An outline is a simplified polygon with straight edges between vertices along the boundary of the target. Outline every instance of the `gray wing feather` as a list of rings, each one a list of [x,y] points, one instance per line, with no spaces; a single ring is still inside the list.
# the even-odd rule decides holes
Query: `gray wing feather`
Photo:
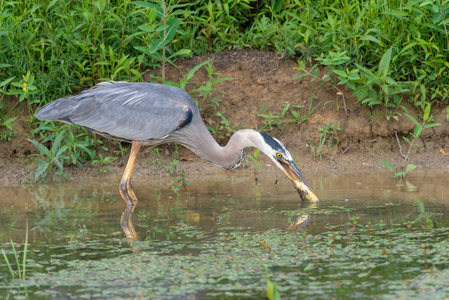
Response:
[[[160,139],[189,123],[192,117],[192,111],[189,106],[193,100],[186,92],[180,89],[163,85],[144,83],[131,83],[119,82],[117,83],[104,83],[91,89],[82,92],[72,97],[57,100],[43,107],[36,115],[39,119],[52,119],[79,125],[111,137],[126,140],[143,140]]]

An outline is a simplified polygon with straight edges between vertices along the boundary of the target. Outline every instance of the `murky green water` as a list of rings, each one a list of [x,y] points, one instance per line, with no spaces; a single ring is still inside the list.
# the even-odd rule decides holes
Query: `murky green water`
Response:
[[[23,254],[26,229],[28,223],[28,243],[25,280],[13,278],[4,259],[0,254],[0,298],[12,299],[31,298],[108,298],[194,299],[263,298],[267,292],[267,276],[277,287],[282,299],[378,298],[435,299],[449,297],[449,184],[449,174],[442,172],[424,172],[413,174],[407,185],[399,186],[389,173],[349,173],[307,176],[322,202],[319,206],[301,207],[298,196],[289,181],[282,178],[275,184],[277,174],[259,174],[257,182],[250,172],[234,172],[224,177],[209,176],[189,178],[195,182],[187,186],[187,191],[174,192],[176,178],[155,182],[150,178],[136,178],[134,188],[140,200],[134,211],[126,211],[117,189],[117,179],[93,179],[83,184],[66,183],[25,188],[0,188],[0,243],[14,271],[17,267],[9,239],[14,240],[19,259],[19,265],[23,265]]]

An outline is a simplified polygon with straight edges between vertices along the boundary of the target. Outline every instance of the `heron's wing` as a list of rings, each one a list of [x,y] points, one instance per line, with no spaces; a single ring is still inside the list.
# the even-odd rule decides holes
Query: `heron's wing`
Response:
[[[192,112],[190,108],[176,99],[178,93],[186,93],[179,89],[167,89],[154,85],[139,85],[126,83],[122,84],[117,83],[87,90],[72,97],[57,100],[42,108],[36,115],[40,119],[53,119],[78,125],[110,137],[125,140],[149,140],[163,138],[178,129],[188,124],[192,118]]]

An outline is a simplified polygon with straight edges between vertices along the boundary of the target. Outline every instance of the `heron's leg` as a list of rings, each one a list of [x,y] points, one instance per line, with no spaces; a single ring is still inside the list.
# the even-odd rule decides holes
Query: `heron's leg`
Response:
[[[131,186],[130,181],[132,174],[133,169],[136,161],[138,152],[142,144],[137,141],[133,141],[132,144],[130,155],[126,168],[119,185],[119,189],[120,193],[128,206],[132,206],[134,202],[136,204],[138,200]]]
[[[137,241],[138,237],[135,229],[132,222],[132,217],[135,206],[127,206],[125,210],[122,214],[120,221],[120,224],[124,232],[126,237],[131,241]]]

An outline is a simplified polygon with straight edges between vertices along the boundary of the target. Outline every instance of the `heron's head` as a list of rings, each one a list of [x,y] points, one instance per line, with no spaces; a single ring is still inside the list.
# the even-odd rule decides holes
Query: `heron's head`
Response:
[[[293,183],[303,199],[306,200],[315,202],[319,201],[317,197],[314,193],[310,185],[305,178],[295,163],[292,156],[289,151],[283,143],[277,139],[266,134],[259,132],[263,139],[263,143],[260,146],[260,150],[266,154],[274,163],[277,167],[281,169]]]

